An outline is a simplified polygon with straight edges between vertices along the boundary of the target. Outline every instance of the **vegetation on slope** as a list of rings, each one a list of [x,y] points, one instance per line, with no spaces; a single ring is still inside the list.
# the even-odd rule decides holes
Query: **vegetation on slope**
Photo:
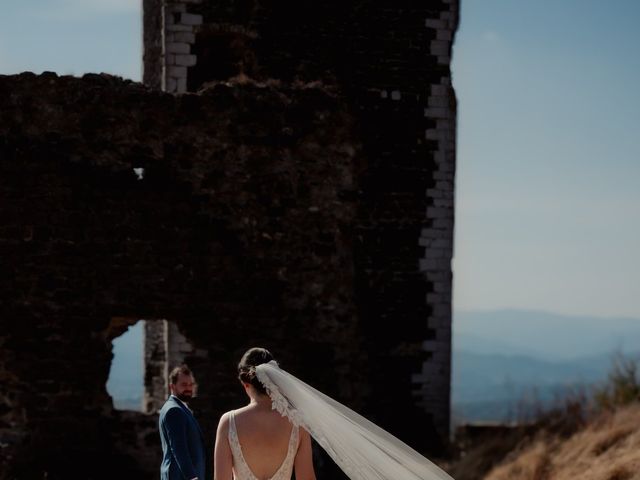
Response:
[[[536,413],[536,420],[530,424],[517,426],[507,433],[483,438],[460,455],[460,459],[448,469],[456,480],[574,480],[578,478],[585,480],[640,480],[640,383],[636,362],[619,356],[615,360],[606,383],[588,394],[581,392],[566,397],[561,405],[552,410]]]

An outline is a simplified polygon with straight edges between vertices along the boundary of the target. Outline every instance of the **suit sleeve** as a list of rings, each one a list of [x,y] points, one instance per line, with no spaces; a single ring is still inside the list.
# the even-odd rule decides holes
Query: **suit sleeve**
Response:
[[[169,446],[174,457],[185,480],[191,480],[197,476],[187,445],[187,420],[184,413],[178,408],[172,408],[166,411],[164,419],[164,428],[166,429]]]

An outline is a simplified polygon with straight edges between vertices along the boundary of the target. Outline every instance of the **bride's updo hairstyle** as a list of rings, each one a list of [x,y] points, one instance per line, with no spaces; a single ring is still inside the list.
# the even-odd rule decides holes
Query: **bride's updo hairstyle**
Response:
[[[258,379],[256,375],[255,367],[261,364],[267,363],[275,359],[273,355],[266,349],[258,347],[254,347],[246,351],[242,357],[238,365],[238,377],[241,382],[251,384],[258,393],[267,395],[266,389]]]

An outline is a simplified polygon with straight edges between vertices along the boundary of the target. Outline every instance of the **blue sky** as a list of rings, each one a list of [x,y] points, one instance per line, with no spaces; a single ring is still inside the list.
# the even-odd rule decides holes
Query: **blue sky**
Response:
[[[457,309],[532,308],[572,314],[618,315],[640,317],[640,141],[637,130],[640,125],[640,56],[637,51],[640,44],[640,2],[619,0],[608,2],[585,0],[462,0],[461,22],[454,49],[453,80],[459,101],[456,241],[454,267],[454,305]]]
[[[640,44],[640,2],[633,0],[462,0],[461,22],[453,54],[453,81],[459,101],[454,307],[459,310],[509,308],[540,309],[569,314],[640,317],[640,116],[640,56],[637,51]],[[23,0],[4,3],[0,9],[0,73],[53,70],[63,75],[105,71],[137,80],[141,77],[141,12],[138,0]]]
[[[64,74],[80,75],[87,72],[108,72],[136,80],[141,80],[142,36],[141,0],[5,0],[0,7],[0,74],[16,73],[24,70],[38,72],[49,70]]]

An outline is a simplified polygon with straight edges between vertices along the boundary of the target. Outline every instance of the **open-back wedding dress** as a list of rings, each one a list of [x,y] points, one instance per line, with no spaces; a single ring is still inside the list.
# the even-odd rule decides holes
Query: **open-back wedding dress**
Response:
[[[259,480],[251,470],[244,457],[236,428],[234,412],[231,412],[230,417],[228,438],[233,458],[233,468],[234,480]],[[269,480],[291,480],[295,457],[299,443],[299,428],[294,425],[291,432],[286,456],[282,463],[274,475],[271,476]]]

